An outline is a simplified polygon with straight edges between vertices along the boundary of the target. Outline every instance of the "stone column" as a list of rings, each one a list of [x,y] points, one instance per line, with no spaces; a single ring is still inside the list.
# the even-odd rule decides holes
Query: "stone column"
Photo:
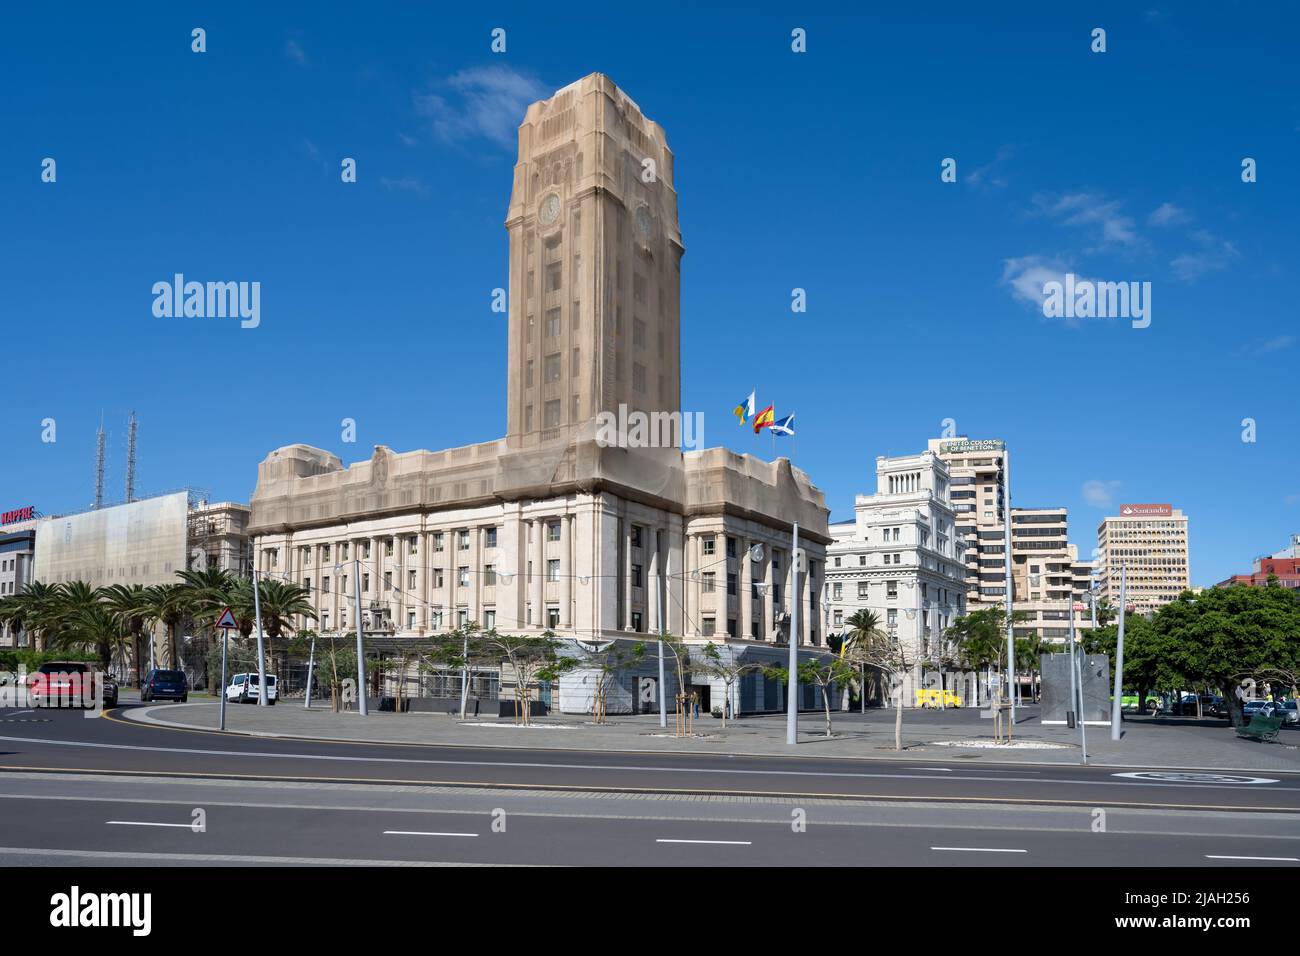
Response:
[[[653,633],[658,633],[660,628],[658,601],[660,560],[659,547],[659,528],[647,528],[645,532],[649,537],[649,557],[644,592],[647,596],[647,610],[648,632]]]
[[[574,542],[574,516],[566,513],[561,520],[561,552],[563,556],[561,563],[562,597],[560,620],[561,627],[568,631],[574,628],[573,602],[576,548]]]
[[[739,555],[740,562],[738,595],[740,610],[740,621],[739,638],[747,640],[752,636],[753,615],[752,600],[752,570],[748,552],[752,542],[747,538],[740,538],[742,549]]]
[[[623,630],[632,631],[632,522],[626,515],[623,519],[623,542],[624,552],[622,564],[623,584]]]
[[[469,530],[470,538],[470,545],[468,562],[470,569],[469,619],[481,625],[482,557],[481,541],[482,533],[480,528],[474,527]]]
[[[773,550],[770,545],[765,544],[765,556],[763,573],[765,586],[762,595],[763,619],[763,639],[775,641],[774,625]]]
[[[532,552],[533,556],[534,577],[532,583],[532,604],[533,626],[539,629],[545,628],[545,519],[537,518],[533,520],[534,539]]]

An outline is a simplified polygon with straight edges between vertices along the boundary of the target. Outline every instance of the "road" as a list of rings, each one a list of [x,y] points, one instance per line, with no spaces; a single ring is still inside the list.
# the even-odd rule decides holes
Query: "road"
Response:
[[[263,738],[174,729],[64,711],[0,712],[0,864],[316,864],[767,865],[1150,865],[1185,866],[1300,865],[1300,774],[1155,774],[1109,768],[964,764],[960,758],[904,765],[889,760],[599,752],[358,743]]]

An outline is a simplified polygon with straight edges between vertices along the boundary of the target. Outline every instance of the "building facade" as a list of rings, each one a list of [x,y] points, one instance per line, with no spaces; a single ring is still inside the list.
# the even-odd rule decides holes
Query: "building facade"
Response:
[[[776,662],[775,646],[791,639],[812,649],[825,645],[816,606],[823,575],[828,516],[822,493],[785,459],[768,462],[718,448],[683,452],[679,435],[653,428],[649,436],[621,432],[614,443],[600,434],[599,417],[640,412],[665,422],[680,414],[680,263],[683,247],[676,214],[673,162],[663,131],[606,77],[594,73],[529,107],[519,130],[519,153],[507,215],[510,275],[506,437],[443,451],[396,452],[378,445],[370,459],[345,467],[337,455],[301,444],[276,449],[260,464],[249,526],[257,569],[307,586],[315,598],[321,631],[353,628],[359,591],[362,627],[393,640],[436,634],[466,625],[591,642],[637,639],[666,630],[689,641],[728,643],[732,652]],[[796,595],[791,580],[796,557],[807,564]],[[590,694],[565,702],[561,683],[559,707],[585,708]],[[797,632],[791,633],[795,601],[802,602]],[[795,523],[801,532],[799,553],[791,552]]]
[[[882,628],[905,648],[905,656],[916,662],[905,678],[902,693],[903,706],[913,706],[918,688],[940,685],[937,666],[927,671],[925,661],[940,661],[942,634],[966,609],[966,541],[957,528],[958,515],[951,498],[951,478],[945,461],[928,451],[918,455],[876,458],[876,492],[856,496],[854,520],[830,525],[832,542],[828,548],[823,601],[827,633],[844,634],[855,611],[866,609],[875,613]],[[944,685],[957,688],[964,700],[974,700],[968,689],[957,685],[958,675],[943,674]]]
[[[1120,506],[1120,515],[1105,517],[1098,526],[1098,583],[1100,594],[1116,607],[1120,606],[1120,567],[1126,570],[1126,600],[1128,605],[1139,613],[1152,612],[1173,601],[1190,586],[1188,517],[1167,503],[1157,504],[1125,504]]]
[[[0,599],[11,596],[21,591],[33,580],[35,544],[35,526],[38,519],[25,518],[11,521],[0,527]],[[18,647],[28,645],[27,636],[20,624],[0,623],[0,647]]]
[[[1073,615],[1076,631],[1091,627],[1091,608],[1087,603],[1092,585],[1090,563],[1079,561],[1077,547],[1068,542],[1068,510],[1063,507],[1045,508],[1012,508],[1012,545],[1013,611],[1027,617],[1014,624],[1016,638],[1035,638],[1041,642],[1062,644],[1068,641],[1070,620]]]
[[[928,445],[930,451],[944,461],[950,474],[952,505],[956,513],[957,533],[965,542],[967,606],[972,610],[1005,604],[1007,587],[1006,554],[1007,535],[1006,510],[1009,504],[1009,453],[1003,440],[975,440],[959,437],[950,439],[930,439]]]
[[[1234,575],[1215,586],[1225,586],[1236,584],[1259,587],[1268,585],[1271,579],[1275,579],[1278,585],[1300,591],[1300,535],[1293,534],[1288,547],[1280,551],[1254,559],[1251,573]]]

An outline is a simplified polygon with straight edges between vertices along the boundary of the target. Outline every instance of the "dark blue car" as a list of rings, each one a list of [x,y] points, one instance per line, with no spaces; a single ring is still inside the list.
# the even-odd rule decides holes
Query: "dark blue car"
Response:
[[[185,703],[188,697],[188,682],[184,672],[177,670],[154,669],[149,672],[141,686],[140,697],[142,702],[150,702],[158,700],[169,700]]]

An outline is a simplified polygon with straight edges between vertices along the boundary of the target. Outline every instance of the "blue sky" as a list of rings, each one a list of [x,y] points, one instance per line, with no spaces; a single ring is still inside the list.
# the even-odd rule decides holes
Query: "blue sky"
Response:
[[[505,321],[488,309],[491,290],[506,283],[505,211],[515,154],[513,131],[527,103],[595,70],[608,73],[666,132],[675,155],[683,237],[683,407],[706,412],[706,442],[770,457],[771,440],[738,428],[728,410],[755,386],[761,404],[797,414],[796,461],[825,492],[835,520],[850,516],[854,493],[872,490],[875,455],[918,452],[953,417],[961,434],[1010,442],[1016,505],[1068,505],[1072,540],[1091,555],[1098,520],[1122,502],[1171,502],[1191,515],[1193,583],[1212,585],[1300,531],[1294,384],[1300,103],[1293,46],[1300,19],[1286,4],[904,4],[855,14],[808,4],[659,5],[654,16],[604,5],[485,5],[471,13],[376,2],[330,14],[326,5],[172,4],[7,9],[0,42],[5,137],[0,142],[0,284],[8,387],[0,404],[0,503],[53,513],[85,507],[92,499],[94,434],[102,413],[109,431],[109,493],[121,496],[128,411],[141,418],[138,487],[148,492],[197,485],[222,498],[248,500],[259,460],[278,445],[307,441],[355,462],[379,442],[400,450],[452,447],[505,433]],[[1152,326],[1134,330],[1126,320],[1046,318],[1031,299],[1035,282],[1064,271],[1107,280],[1152,282]],[[150,288],[179,271],[194,279],[261,281],[261,326],[242,330],[235,320],[154,318]],[[360,181],[341,184],[339,161],[354,156]],[[357,444],[340,443],[342,418],[357,419]],[[790,52],[792,28],[807,29],[808,53]],[[942,158],[957,159],[958,183],[940,182]],[[1241,183],[1242,157],[1258,160],[1258,182]],[[807,289],[807,313],[790,312],[791,288]],[[207,29],[207,53],[191,53],[191,28]],[[507,30],[506,54],[489,52],[492,28]],[[42,158],[57,160],[57,183],[40,182]],[[1092,28],[1107,29],[1107,52],[1090,52]],[[57,442],[41,443],[43,418],[57,420]],[[1256,419],[1257,441],[1241,441],[1245,417]]]

